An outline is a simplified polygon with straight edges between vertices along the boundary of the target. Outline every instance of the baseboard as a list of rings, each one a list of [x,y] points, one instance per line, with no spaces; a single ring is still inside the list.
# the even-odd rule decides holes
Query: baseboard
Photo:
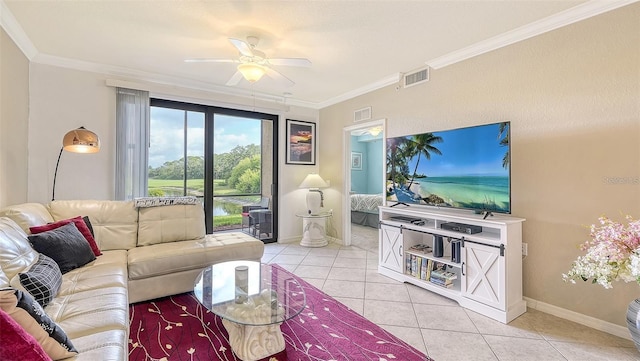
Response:
[[[615,324],[569,310],[563,308],[539,301],[527,297],[523,297],[527,303],[527,306],[533,309],[543,312],[571,321],[626,339],[632,340],[629,331],[626,327]]]
[[[302,238],[301,234],[300,236],[296,236],[284,238],[278,238],[277,243],[282,244],[288,244],[299,243]],[[344,245],[343,241],[337,238],[336,238],[328,236],[325,238],[327,239],[329,243],[334,243],[340,245]]]
[[[295,237],[290,237],[284,238],[280,237],[277,239],[277,243],[282,244],[288,244],[295,243],[299,243],[302,237],[303,236],[293,236]]]

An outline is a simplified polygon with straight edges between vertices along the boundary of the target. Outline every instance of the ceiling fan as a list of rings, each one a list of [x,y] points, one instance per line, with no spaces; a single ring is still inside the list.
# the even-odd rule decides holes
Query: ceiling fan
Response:
[[[237,85],[243,77],[248,81],[252,83],[257,81],[265,74],[277,81],[281,82],[286,86],[291,86],[295,84],[293,81],[271,67],[272,65],[281,66],[311,67],[311,61],[305,58],[267,58],[265,53],[256,49],[259,39],[257,36],[248,36],[246,42],[235,38],[228,38],[232,45],[236,47],[239,52],[239,59],[219,59],[203,58],[187,59],[184,61],[189,63],[204,62],[236,63],[238,64],[236,73],[227,81],[226,85],[231,86]]]

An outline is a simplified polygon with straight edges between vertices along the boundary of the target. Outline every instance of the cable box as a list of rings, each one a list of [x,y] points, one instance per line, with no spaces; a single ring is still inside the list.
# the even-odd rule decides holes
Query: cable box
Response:
[[[448,222],[446,223],[442,223],[441,226],[442,229],[458,232],[469,234],[474,234],[483,232],[482,231],[482,227],[480,226],[464,224],[460,223]]]
[[[406,223],[410,223],[416,225],[424,225],[425,222],[422,219],[418,218],[411,217],[405,216],[391,216],[393,217],[389,217],[389,220]]]

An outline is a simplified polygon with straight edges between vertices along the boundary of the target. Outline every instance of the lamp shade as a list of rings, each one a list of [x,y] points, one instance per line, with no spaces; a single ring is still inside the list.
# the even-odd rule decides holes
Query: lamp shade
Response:
[[[261,78],[266,72],[263,66],[253,63],[245,63],[238,65],[237,69],[243,76],[246,80],[252,83],[257,81],[261,79]]]
[[[328,187],[328,184],[317,174],[312,173],[307,175],[300,185],[299,188],[310,188],[308,189],[316,188],[316,189],[320,188],[324,188]]]
[[[97,153],[100,149],[100,141],[98,136],[93,132],[88,130],[83,127],[79,127],[66,133],[63,139],[63,149],[70,152],[77,153]]]

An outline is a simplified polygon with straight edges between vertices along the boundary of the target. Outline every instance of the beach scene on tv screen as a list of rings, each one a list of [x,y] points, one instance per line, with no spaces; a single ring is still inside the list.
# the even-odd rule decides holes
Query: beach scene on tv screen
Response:
[[[387,139],[387,200],[412,204],[473,209],[506,213],[510,213],[510,183],[509,122],[498,123],[436,132],[411,135]]]

